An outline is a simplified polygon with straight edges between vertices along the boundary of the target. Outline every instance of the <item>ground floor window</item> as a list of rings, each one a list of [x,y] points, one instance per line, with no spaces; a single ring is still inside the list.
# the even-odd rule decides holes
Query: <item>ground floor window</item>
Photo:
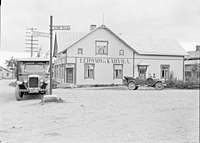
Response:
[[[168,79],[169,77],[169,70],[170,66],[168,65],[161,65],[161,78],[164,79]]]
[[[114,79],[122,79],[123,77],[123,65],[121,64],[114,64],[113,68],[114,68],[113,72],[114,70],[114,77],[113,75]]]
[[[85,73],[85,77],[84,75],[85,79],[94,79],[94,71],[95,65],[93,64],[86,64],[84,65],[85,71],[84,69]]]
[[[146,79],[146,73],[148,65],[138,65],[138,77],[141,79]]]

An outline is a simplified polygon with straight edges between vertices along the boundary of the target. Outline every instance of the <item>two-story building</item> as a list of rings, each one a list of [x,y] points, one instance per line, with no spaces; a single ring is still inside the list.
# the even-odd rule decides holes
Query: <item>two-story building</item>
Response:
[[[130,36],[118,35],[116,34],[104,25],[97,28],[93,25],[90,32],[86,34],[84,33],[62,32],[56,33],[54,48],[58,50],[57,60],[54,63],[54,78],[57,82],[78,85],[110,84],[122,84],[122,80],[123,76],[130,76],[135,77],[146,78],[152,76],[165,80],[173,73],[174,77],[176,77],[182,81],[184,77],[184,56],[188,54],[186,52],[182,47],[176,40],[162,39],[142,36]]]

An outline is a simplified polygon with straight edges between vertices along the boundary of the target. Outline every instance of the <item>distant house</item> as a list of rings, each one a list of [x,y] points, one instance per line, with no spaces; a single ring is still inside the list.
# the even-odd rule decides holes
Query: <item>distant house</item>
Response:
[[[198,79],[200,78],[200,46],[196,46],[196,51],[189,51],[187,52],[188,54],[189,55],[185,57],[185,79],[187,80],[191,78]]]
[[[55,40],[55,47],[58,52],[56,61],[54,63],[54,78],[57,82],[77,85],[112,84],[122,84],[122,78],[125,76],[138,77],[144,79],[153,76],[160,79],[165,80],[169,78],[171,73],[178,79],[183,80],[184,78],[184,56],[188,54],[183,48],[176,40],[172,39],[165,39],[141,36],[132,36],[119,35],[115,33],[108,28],[104,24],[99,27],[92,27],[90,32],[88,33],[57,32]]]
[[[0,66],[0,79],[14,79],[15,77],[15,72],[13,70],[7,69],[5,68]]]

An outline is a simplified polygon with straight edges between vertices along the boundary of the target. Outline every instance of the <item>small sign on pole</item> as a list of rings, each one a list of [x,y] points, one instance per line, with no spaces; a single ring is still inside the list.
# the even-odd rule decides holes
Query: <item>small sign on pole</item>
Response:
[[[41,37],[50,38],[50,34],[48,33],[36,31],[33,31],[33,36],[36,37]]]
[[[51,27],[54,29],[52,30],[70,30],[70,25],[55,25]]]

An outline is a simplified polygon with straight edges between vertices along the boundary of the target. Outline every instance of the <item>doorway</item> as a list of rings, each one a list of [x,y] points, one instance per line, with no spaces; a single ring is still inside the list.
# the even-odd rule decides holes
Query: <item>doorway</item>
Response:
[[[146,75],[147,67],[149,66],[145,65],[138,65],[139,78],[142,79],[146,79]]]
[[[73,68],[66,68],[66,83],[73,83]]]

